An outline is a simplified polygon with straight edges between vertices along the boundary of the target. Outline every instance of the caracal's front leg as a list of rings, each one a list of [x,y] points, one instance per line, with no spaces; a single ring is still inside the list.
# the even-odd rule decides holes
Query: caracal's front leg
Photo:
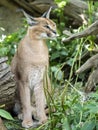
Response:
[[[34,88],[34,93],[36,106],[36,110],[38,119],[39,119],[40,123],[45,123],[47,121],[47,117],[45,111],[45,107],[46,103],[44,91],[43,84],[42,82],[38,83]]]
[[[29,127],[33,126],[32,113],[31,103],[30,94],[30,90],[28,82],[23,82],[19,81],[19,85],[20,97],[22,106],[23,118],[22,126],[26,128],[30,128]]]

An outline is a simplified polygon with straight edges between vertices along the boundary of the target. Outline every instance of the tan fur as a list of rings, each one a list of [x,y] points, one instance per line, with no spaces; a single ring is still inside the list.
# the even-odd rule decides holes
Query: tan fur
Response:
[[[49,65],[49,57],[48,50],[45,39],[49,38],[53,38],[56,37],[56,27],[55,23],[51,20],[46,18],[36,18],[37,24],[30,27],[28,27],[27,33],[23,39],[21,41],[19,45],[16,53],[12,61],[11,65],[12,71],[15,75],[15,77],[17,84],[18,89],[20,97],[20,99],[22,107],[23,119],[22,126],[28,128],[32,126],[33,125],[32,116],[32,110],[31,95],[34,95],[36,107],[37,116],[40,122],[43,123],[47,120],[47,118],[45,112],[45,97],[43,85],[43,79],[45,71],[46,69],[46,72]],[[49,26],[49,28],[45,27],[48,26]]]

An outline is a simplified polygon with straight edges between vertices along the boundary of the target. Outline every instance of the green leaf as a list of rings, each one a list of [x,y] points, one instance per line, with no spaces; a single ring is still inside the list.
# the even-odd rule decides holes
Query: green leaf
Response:
[[[82,130],[94,130],[95,126],[95,121],[88,121],[88,123],[87,121],[81,129]]]
[[[2,109],[0,109],[0,116],[6,119],[10,120],[14,120],[12,116],[10,115],[11,114],[6,111]]]
[[[59,52],[62,54],[60,55],[67,56],[68,56],[68,52],[64,51]]]
[[[73,58],[71,58],[67,61],[66,61],[68,65],[72,66],[73,60]]]
[[[54,72],[58,71],[58,67],[54,66],[52,66],[51,69],[52,72]]]
[[[98,121],[96,121],[96,130],[98,130]]]
[[[60,57],[60,53],[58,52],[54,52],[51,56],[51,60],[53,60],[59,57]]]
[[[71,130],[70,127],[67,117],[66,117],[63,119],[62,130]]]
[[[89,112],[92,113],[98,113],[98,105],[93,103],[94,104],[87,104],[86,106],[86,110],[87,108]]]
[[[77,130],[76,126],[72,126],[72,130]]]
[[[60,69],[59,71],[55,73],[55,78],[60,81],[61,80],[63,79],[63,75],[64,75],[62,71]]]
[[[93,98],[98,99],[98,93],[93,93],[89,94],[89,97]]]

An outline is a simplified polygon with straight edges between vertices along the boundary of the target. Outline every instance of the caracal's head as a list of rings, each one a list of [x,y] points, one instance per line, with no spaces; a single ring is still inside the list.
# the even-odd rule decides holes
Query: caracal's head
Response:
[[[29,15],[24,12],[25,16],[27,17],[27,21],[30,26],[28,28],[28,32],[30,37],[34,39],[48,39],[52,38],[50,39],[57,37],[58,36],[56,28],[56,24],[51,20],[50,21],[49,16],[51,9],[51,8],[46,12],[45,12],[43,16],[38,18],[35,18]]]
[[[55,38],[57,36],[56,25],[52,20],[45,18],[36,18],[36,21],[39,23],[28,28],[29,33],[31,37],[38,39],[42,39]]]

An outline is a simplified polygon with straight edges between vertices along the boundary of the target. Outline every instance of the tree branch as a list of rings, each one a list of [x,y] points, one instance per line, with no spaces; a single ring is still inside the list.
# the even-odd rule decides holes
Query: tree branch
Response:
[[[88,28],[81,32],[74,34],[73,33],[70,37],[66,38],[63,39],[62,42],[68,42],[76,38],[80,38],[85,37],[91,35],[97,35],[98,33],[98,20],[96,21],[88,27]]]

